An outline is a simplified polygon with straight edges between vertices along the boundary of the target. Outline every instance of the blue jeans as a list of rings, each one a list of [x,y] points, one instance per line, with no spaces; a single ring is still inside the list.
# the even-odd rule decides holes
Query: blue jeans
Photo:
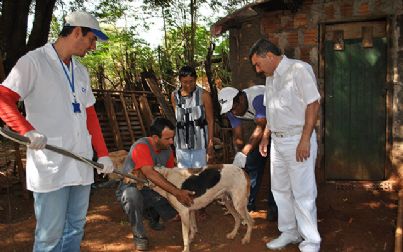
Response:
[[[33,193],[34,199],[34,207],[36,219],[35,241],[33,251],[37,252],[48,251],[57,251],[76,252],[80,251],[80,245],[84,232],[84,228],[89,201],[90,191],[90,185],[84,186],[67,186],[55,191],[44,193]]]
[[[176,156],[179,169],[180,168],[201,168],[207,165],[207,160],[206,149],[189,150],[181,149],[176,149]]]
[[[170,219],[174,217],[177,213],[175,209],[171,206],[167,200],[156,192],[146,187],[139,191],[134,185],[129,185],[121,184],[118,189],[117,193],[118,199],[121,204],[123,209],[127,215],[129,219],[131,225],[132,231],[135,236],[146,236],[143,222],[144,212],[145,211],[152,214],[151,218],[158,220],[160,216],[165,221]]]
[[[248,207],[247,205],[249,211],[256,210],[256,200],[259,189],[261,184],[267,157],[263,157],[259,152],[259,148],[254,148],[247,156],[245,170],[248,174],[250,178],[250,194],[248,202]],[[269,188],[268,197],[268,209],[274,211],[278,210],[272,194],[271,190]]]

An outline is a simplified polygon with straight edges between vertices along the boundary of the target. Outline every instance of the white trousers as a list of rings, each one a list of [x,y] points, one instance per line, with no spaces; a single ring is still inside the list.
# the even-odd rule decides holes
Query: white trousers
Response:
[[[317,211],[315,202],[317,195],[317,191],[315,177],[315,164],[317,153],[317,143],[315,131],[313,132],[310,141],[311,146],[310,151],[310,157],[303,162],[296,162],[296,149],[299,142],[301,135],[280,138],[272,134],[271,149],[271,188],[273,195],[278,207],[278,229],[285,235],[295,238],[301,236],[304,240],[299,246],[300,251],[319,251],[321,239],[317,227]]]

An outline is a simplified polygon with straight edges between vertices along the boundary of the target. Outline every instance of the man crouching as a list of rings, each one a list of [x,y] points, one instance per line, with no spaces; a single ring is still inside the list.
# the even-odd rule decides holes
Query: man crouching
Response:
[[[179,189],[169,182],[156,171],[153,167],[163,166],[169,168],[174,167],[174,158],[173,153],[170,147],[173,143],[173,139],[175,134],[175,127],[169,120],[158,116],[152,123],[150,127],[150,137],[141,138],[132,145],[123,167],[123,171],[127,173],[132,173],[136,176],[140,176],[144,177],[160,188],[175,196],[177,200],[187,207],[193,204],[192,196],[193,192]],[[132,181],[125,181],[120,183],[117,192],[117,197],[129,219],[134,237],[135,246],[137,250],[148,250],[148,240],[146,236],[142,218],[147,216],[150,220],[150,227],[157,230],[162,228],[159,224],[160,217],[164,220],[172,219],[177,214],[167,200],[146,186],[140,187]]]

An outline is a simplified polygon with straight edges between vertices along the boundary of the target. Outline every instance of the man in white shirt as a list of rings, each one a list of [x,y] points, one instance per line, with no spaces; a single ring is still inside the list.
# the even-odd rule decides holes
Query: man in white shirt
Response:
[[[66,22],[55,43],[49,43],[28,53],[20,58],[0,87],[0,116],[11,128],[29,138],[30,142],[28,146],[26,170],[27,176],[27,189],[33,191],[36,225],[34,246],[33,251],[80,251],[80,244],[83,236],[91,185],[94,181],[94,171],[89,165],[45,149],[47,143],[60,147],[89,159],[93,157],[93,146],[97,154],[99,163],[103,164],[103,169],[97,172],[110,173],[114,168],[108,152],[94,107],[95,99],[91,89],[89,76],[86,68],[72,56],[84,57],[87,52],[96,49],[96,41],[109,39],[101,30],[98,22],[93,16],[86,12],[77,11],[66,16]],[[26,113],[25,119],[19,112],[16,105],[17,100],[24,101]]]
[[[260,39],[250,48],[249,57],[257,73],[263,73],[266,77],[266,92],[265,97],[267,124],[259,148],[262,155],[268,155],[267,145],[270,135],[272,140],[270,149],[271,169],[271,188],[278,207],[278,227],[281,233],[279,237],[266,244],[269,249],[280,249],[291,243],[299,243],[299,249],[304,252],[313,251],[319,251],[321,239],[317,227],[316,199],[317,191],[315,177],[315,163],[317,152],[317,142],[314,128],[320,106],[320,95],[317,88],[315,76],[310,65],[302,61],[290,59],[283,55],[277,46],[265,39]]]

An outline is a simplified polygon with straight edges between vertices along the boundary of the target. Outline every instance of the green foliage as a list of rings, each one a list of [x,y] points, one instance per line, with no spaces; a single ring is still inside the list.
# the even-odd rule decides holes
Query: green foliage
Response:
[[[229,40],[228,35],[223,35],[222,38],[218,38],[216,42],[215,52],[212,57],[216,57],[221,58],[221,63],[213,65],[212,69],[214,76],[215,79],[217,79],[221,80],[223,86],[230,86],[231,84],[231,75],[229,63]]]
[[[203,63],[206,57],[210,41],[214,40],[216,47],[213,57],[225,58],[224,63],[213,64],[213,71],[215,78],[220,78],[224,84],[229,82],[228,61],[228,38],[212,39],[207,23],[211,24],[214,20],[210,17],[203,17],[203,23],[197,23],[200,18],[199,8],[203,8],[204,3],[216,10],[223,9],[228,11],[248,1],[232,0],[221,1],[215,0],[144,0],[140,10],[133,8],[133,0],[95,0],[90,4],[83,0],[75,0],[67,1],[59,0],[59,6],[65,16],[66,9],[73,10],[80,9],[90,11],[99,18],[110,39],[107,43],[97,43],[97,50],[80,60],[89,69],[94,88],[119,89],[143,89],[138,83],[141,72],[145,70],[152,70],[157,76],[170,83],[174,83],[177,70],[182,66],[189,63],[189,59],[193,59],[195,65],[200,66],[199,70],[204,68]],[[150,25],[150,17],[160,16],[164,22],[164,40],[158,48],[153,49],[142,39],[138,29]],[[52,18],[50,38],[56,38],[61,28],[60,24],[62,19]],[[117,22],[123,20],[130,24],[126,27],[116,27]],[[194,16],[190,15],[191,4],[193,4]],[[173,87],[165,87],[170,90]],[[193,27],[191,21],[195,22]]]
[[[103,74],[106,78],[107,82],[103,88],[112,89],[139,88],[137,83],[141,72],[146,69],[155,69],[157,65],[154,51],[141,39],[136,38],[132,30],[119,30],[117,29],[108,33],[109,41],[107,42],[97,44],[97,50],[88,55],[81,60],[87,66],[93,79],[93,83],[98,83],[98,85],[94,85],[94,87],[99,87],[99,82],[97,79],[100,73],[100,66],[102,66]]]
[[[62,27],[57,20],[58,19],[54,16],[52,16],[51,25],[50,23],[49,40],[51,41],[55,41],[57,39],[58,35],[60,32]]]

